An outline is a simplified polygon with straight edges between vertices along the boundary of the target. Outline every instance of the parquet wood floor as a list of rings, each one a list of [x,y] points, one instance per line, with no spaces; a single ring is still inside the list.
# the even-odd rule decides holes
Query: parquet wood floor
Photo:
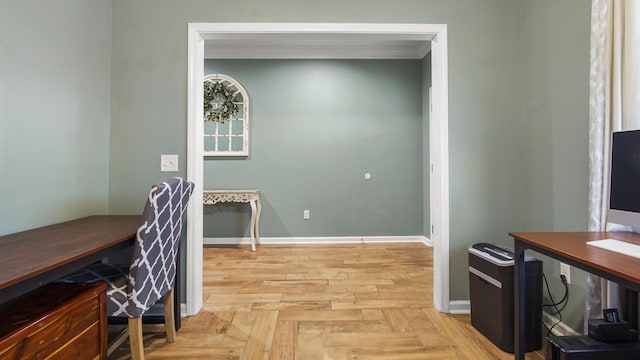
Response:
[[[452,315],[439,313],[433,309],[432,249],[417,243],[399,244],[260,246],[257,252],[251,252],[249,247],[208,247],[204,249],[204,307],[198,315],[184,319],[175,343],[167,343],[162,332],[145,335],[145,350],[147,359],[236,359],[259,360],[364,360],[455,359],[460,360],[513,359],[513,355],[500,350],[471,326],[469,315]],[[109,359],[128,359],[128,344],[124,343]],[[543,360],[542,352],[526,354],[529,360]]]

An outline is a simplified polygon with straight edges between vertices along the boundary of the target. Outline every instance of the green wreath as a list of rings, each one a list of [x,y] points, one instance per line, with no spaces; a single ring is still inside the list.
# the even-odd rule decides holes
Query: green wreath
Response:
[[[232,118],[238,111],[238,106],[234,101],[234,91],[220,81],[216,82],[208,81],[204,81],[204,121],[216,121],[223,122]]]

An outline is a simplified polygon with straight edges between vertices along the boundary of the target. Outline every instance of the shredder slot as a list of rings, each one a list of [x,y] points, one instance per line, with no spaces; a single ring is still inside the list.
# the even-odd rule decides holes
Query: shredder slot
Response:
[[[469,266],[469,271],[483,280],[498,288],[502,289],[502,283],[498,280],[478,270],[471,266]]]
[[[486,249],[481,250],[473,248],[469,248],[469,253],[475,254],[475,255],[484,260],[499,266],[504,267],[513,266],[514,262],[513,258],[506,260],[500,258],[502,257],[497,257],[493,255]]]

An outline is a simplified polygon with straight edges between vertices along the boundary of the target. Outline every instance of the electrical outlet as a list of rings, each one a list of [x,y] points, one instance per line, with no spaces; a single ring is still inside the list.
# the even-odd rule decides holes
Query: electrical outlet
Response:
[[[305,220],[309,220],[310,218],[310,211],[308,210],[304,210],[303,213],[303,219]]]
[[[571,269],[570,265],[564,263],[560,263],[560,275],[564,275],[568,284],[570,284],[570,269]]]

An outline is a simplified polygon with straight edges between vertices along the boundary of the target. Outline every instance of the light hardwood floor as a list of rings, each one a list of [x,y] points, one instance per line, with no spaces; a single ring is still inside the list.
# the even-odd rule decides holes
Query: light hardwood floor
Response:
[[[513,359],[513,355],[500,350],[473,328],[468,315],[448,315],[435,311],[432,302],[432,249],[422,244],[311,245],[297,246],[260,246],[255,254],[247,247],[208,247],[204,249],[204,308],[198,315],[184,319],[175,343],[166,343],[162,333],[145,334],[145,350],[147,359],[232,359],[265,360],[288,359],[308,360],[457,359],[462,360]],[[109,359],[128,359],[127,343]],[[527,359],[543,360],[542,351],[527,354]]]

